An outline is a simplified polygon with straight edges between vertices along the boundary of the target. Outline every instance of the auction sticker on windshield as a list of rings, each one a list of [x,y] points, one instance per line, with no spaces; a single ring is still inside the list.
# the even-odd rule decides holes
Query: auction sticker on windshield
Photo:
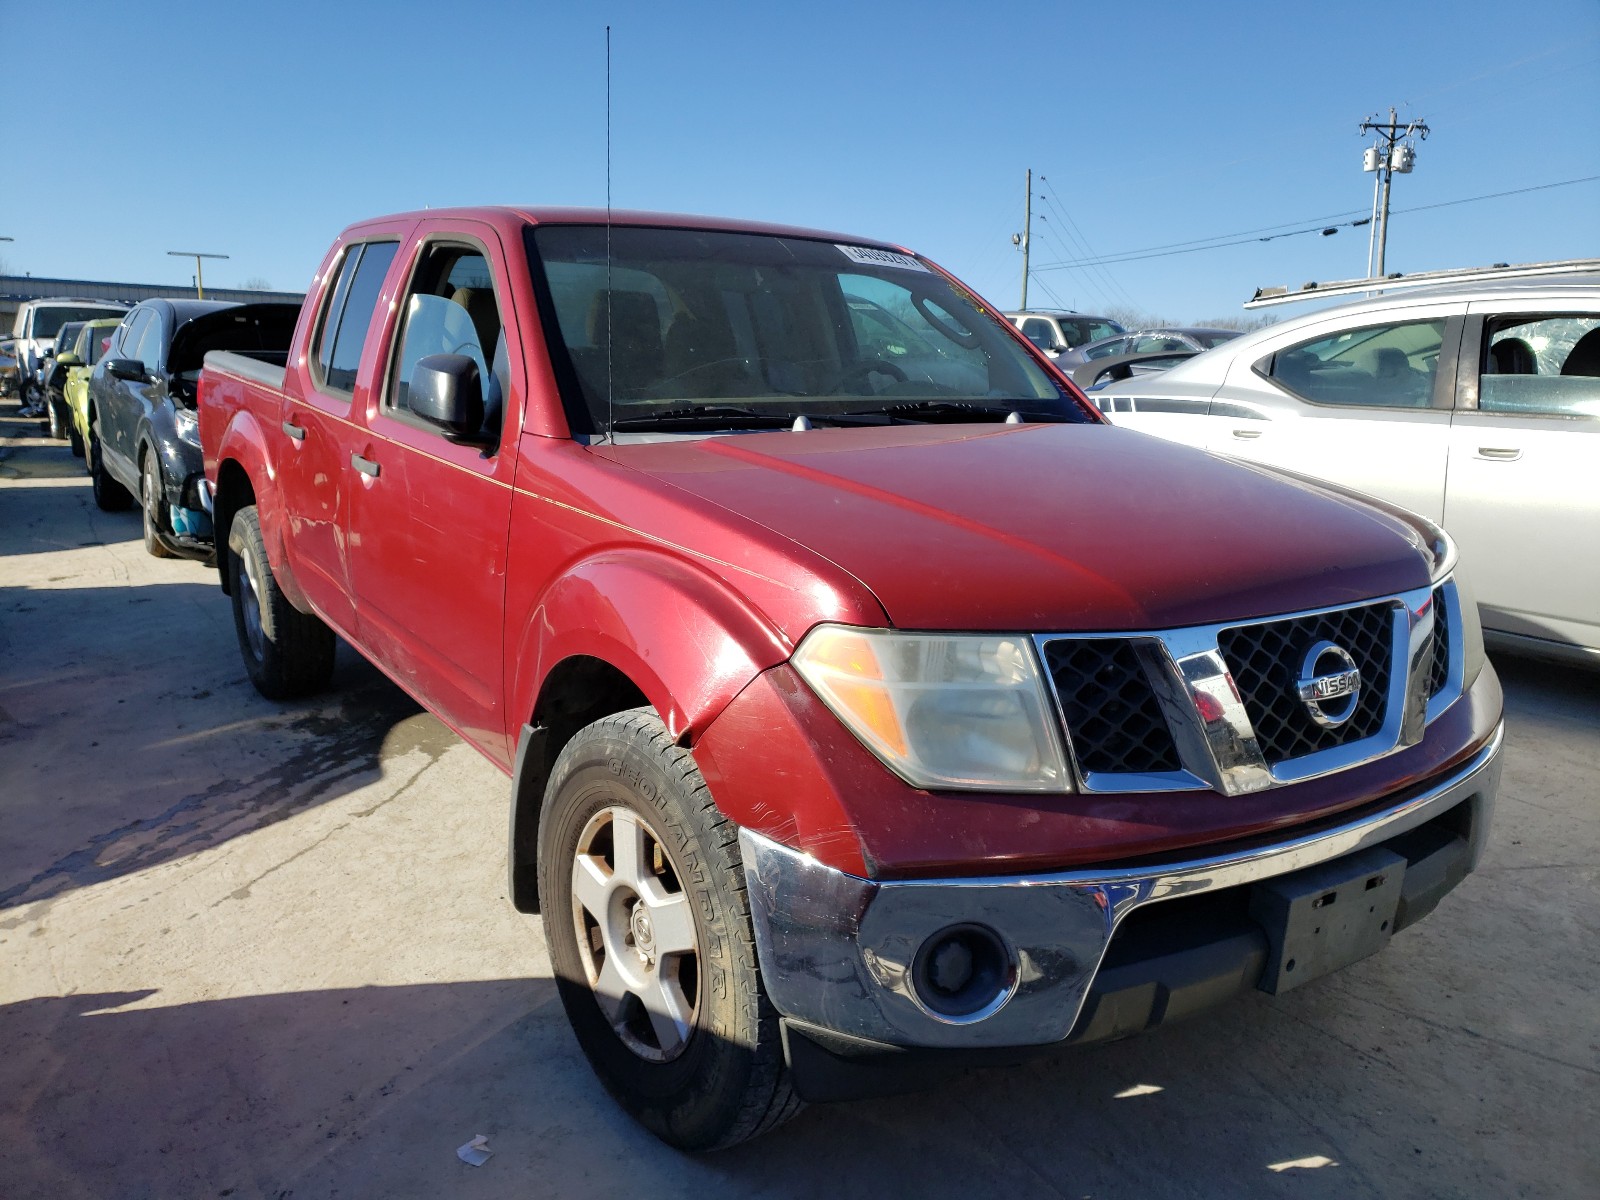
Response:
[[[867,265],[894,267],[928,273],[928,268],[909,255],[881,249],[836,244],[838,249],[855,262]]]

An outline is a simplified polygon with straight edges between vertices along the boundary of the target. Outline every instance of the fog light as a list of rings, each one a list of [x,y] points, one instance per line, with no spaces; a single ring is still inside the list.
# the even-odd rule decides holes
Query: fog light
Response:
[[[912,977],[918,1000],[932,1013],[950,1019],[982,1019],[998,1009],[1009,996],[1015,977],[1009,952],[995,931],[979,925],[959,925],[945,928],[926,939],[913,962]]]

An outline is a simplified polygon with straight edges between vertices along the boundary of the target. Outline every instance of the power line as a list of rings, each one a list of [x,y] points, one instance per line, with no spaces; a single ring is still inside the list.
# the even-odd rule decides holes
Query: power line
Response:
[[[1218,235],[1209,239],[1196,239],[1190,243],[1174,243],[1138,251],[1119,252],[1096,259],[1082,259],[1043,264],[1033,267],[1034,271],[1064,269],[1099,264],[1135,261],[1245,244],[1319,232],[1328,227],[1320,223],[1327,218],[1310,218],[1319,223],[1265,237],[1243,236],[1254,231],[1246,231],[1233,235]],[[1401,215],[1592,182],[1600,179],[1600,175],[1589,176],[1408,208],[1392,210],[1391,215]],[[1360,219],[1335,223],[1334,228],[1362,226],[1370,222],[1371,216]],[[1285,225],[1262,227],[1268,230],[1284,229]]]
[[[1082,246],[1084,255],[1088,258],[1094,259],[1099,257],[1089,243],[1087,238],[1067,211],[1054,200],[1053,194],[1041,193],[1041,197],[1067,224],[1077,243]],[[1096,264],[1097,272],[1111,291],[1120,292],[1126,304],[1134,304],[1133,298],[1120,285],[1111,274]],[[1041,174],[1040,179],[1042,185],[1048,185],[1047,177]],[[1112,298],[1108,292],[1106,299],[1110,302]]]

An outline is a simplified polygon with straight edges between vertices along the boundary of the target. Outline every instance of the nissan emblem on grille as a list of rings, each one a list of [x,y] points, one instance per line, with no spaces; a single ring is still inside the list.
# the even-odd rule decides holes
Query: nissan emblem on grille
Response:
[[[1313,720],[1325,728],[1337,728],[1349,720],[1356,711],[1361,685],[1360,671],[1351,655],[1332,641],[1320,640],[1308,650],[1302,662],[1298,680],[1298,693]]]

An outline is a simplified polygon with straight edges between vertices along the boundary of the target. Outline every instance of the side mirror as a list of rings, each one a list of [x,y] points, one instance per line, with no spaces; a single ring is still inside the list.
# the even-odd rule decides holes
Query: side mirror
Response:
[[[55,358],[59,366],[77,366],[82,365],[82,360],[74,353],[69,351],[62,353]]]
[[[478,440],[484,417],[483,388],[477,363],[470,357],[454,354],[437,354],[424,357],[414,366],[408,392],[407,407],[417,416],[462,440]]]
[[[132,382],[143,383],[148,381],[149,373],[143,363],[137,359],[118,358],[107,360],[105,364],[106,372],[116,378]]]

